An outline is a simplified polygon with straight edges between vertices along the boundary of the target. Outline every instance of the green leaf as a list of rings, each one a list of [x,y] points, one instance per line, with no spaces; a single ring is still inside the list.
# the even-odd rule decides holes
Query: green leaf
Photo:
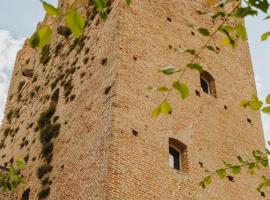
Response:
[[[105,0],[93,0],[94,2],[94,6],[95,4],[96,9],[99,13],[100,17],[104,20],[106,20],[108,17],[106,2]],[[126,2],[128,3],[127,0]]]
[[[172,66],[168,66],[160,70],[159,71],[166,75],[171,75],[175,73],[180,72],[180,69],[176,69],[176,68]]]
[[[215,52],[216,53],[220,53],[212,46],[208,45],[206,48],[211,51]]]
[[[227,174],[225,169],[220,169],[216,171],[216,172],[220,178],[221,179],[225,178]]]
[[[17,159],[16,162],[17,167],[20,169],[24,169],[25,165],[25,162],[23,160]]]
[[[208,30],[209,29],[204,28],[200,28],[196,30],[198,31],[198,32],[204,36],[209,36],[210,34]]]
[[[196,51],[193,49],[186,49],[185,52],[192,54],[190,55],[195,55]]]
[[[39,46],[40,39],[38,33],[39,32],[36,32],[30,37],[29,42],[30,46],[33,48],[35,48]]]
[[[149,91],[150,91],[154,88],[152,86],[148,86],[147,89]]]
[[[263,103],[260,101],[250,101],[249,103],[249,107],[253,110],[257,111],[261,109]]]
[[[247,100],[241,100],[240,102],[240,106],[245,108],[249,106],[249,101]]]
[[[270,114],[270,106],[266,107],[264,107],[261,111],[267,114]]]
[[[131,4],[132,0],[125,0],[126,4],[129,5]]]
[[[242,23],[240,23],[236,25],[235,29],[237,33],[240,37],[242,40],[243,41],[245,41],[247,38],[246,28],[244,27]]]
[[[270,93],[266,98],[266,103],[269,104],[270,104]]]
[[[157,91],[162,92],[167,92],[169,89],[165,86],[161,87],[160,86],[157,90]]]
[[[249,3],[253,6],[257,8],[266,13],[267,13],[269,6],[268,0],[249,0]]]
[[[237,157],[238,161],[242,164],[246,164],[247,162],[248,161],[244,161],[244,160],[239,154]]]
[[[230,32],[234,31],[234,27],[230,25],[225,25],[221,27],[220,30],[222,32]]]
[[[161,110],[160,106],[156,107],[152,112],[152,117],[156,118],[157,117],[160,115],[161,111]]]
[[[204,15],[209,13],[205,12],[204,12],[200,10],[196,10],[196,13],[200,15]]]
[[[82,17],[80,13],[79,13],[75,10],[71,10],[70,12],[69,10],[65,18],[67,25],[70,29],[74,36],[79,37],[81,34],[85,25],[85,21],[83,17]]]
[[[203,67],[199,64],[195,63],[191,63],[187,65],[188,68],[197,70],[198,71],[200,72],[198,73],[202,73],[203,71]]]
[[[36,48],[37,47],[42,48],[46,45],[51,41],[52,33],[52,31],[50,27],[48,26],[43,26],[37,30],[31,37],[29,40],[29,43],[32,48]]]
[[[236,42],[234,38],[230,34],[231,31],[234,30],[232,26],[227,25],[222,27],[218,30],[225,34],[227,38],[226,38],[221,41],[221,45],[225,46],[229,44],[233,47],[231,48],[235,48],[236,46]]]
[[[218,12],[216,13],[210,17],[215,20],[216,19],[219,17],[225,17],[226,14],[223,12]]]
[[[173,81],[173,88],[177,90],[181,95],[182,99],[184,99],[188,97],[189,95],[189,89],[187,85],[185,84],[179,83],[179,81],[175,81],[174,83]]]
[[[166,101],[163,101],[160,105],[160,112],[164,114],[171,114],[172,110],[172,109],[169,103],[165,100]]]
[[[270,19],[270,15],[268,15],[268,16],[263,19],[265,20]]]
[[[265,32],[261,37],[262,42],[263,41],[266,41],[270,35],[270,32]]]
[[[233,174],[236,175],[240,173],[241,173],[241,167],[239,166],[233,166],[231,169]]]
[[[258,14],[257,10],[252,9],[249,5],[248,7],[240,7],[235,11],[234,16],[241,18],[243,18],[247,16],[251,16],[258,15]]]
[[[53,16],[55,17],[60,15],[60,12],[58,8],[56,8],[50,4],[46,3],[48,2],[42,1],[43,6],[45,10],[48,15]]]
[[[222,161],[225,167],[230,167],[233,166],[229,163],[223,160]]]
[[[211,184],[212,182],[212,177],[211,176],[207,176],[204,181],[206,186]]]
[[[161,103],[161,104],[152,111],[152,117],[154,117],[154,118],[159,116],[159,115],[163,113],[164,114],[171,114],[172,110],[172,109],[169,103],[165,100]]]

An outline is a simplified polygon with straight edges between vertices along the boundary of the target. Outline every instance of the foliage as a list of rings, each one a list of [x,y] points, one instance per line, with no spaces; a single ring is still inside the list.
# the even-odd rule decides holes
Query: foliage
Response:
[[[41,2],[45,11],[48,16],[55,18],[60,18],[64,17],[67,26],[71,31],[74,36],[77,37],[81,36],[83,30],[85,26],[86,21],[84,17],[79,13],[78,9],[87,4],[89,2],[86,0],[75,0],[70,6],[64,14],[64,10],[57,8],[50,4],[45,1],[41,0]],[[50,43],[53,31],[50,25],[42,25],[42,26],[38,28],[36,32],[30,37],[29,42],[30,46],[33,48],[42,48],[49,44]],[[108,17],[107,1],[105,0],[93,0],[96,9],[103,20],[106,20]],[[130,5],[131,1],[132,0],[125,0],[126,4]]]
[[[38,178],[40,179],[46,174],[51,171],[52,171],[53,167],[49,164],[46,164],[42,165],[42,166],[38,168],[37,173]]]
[[[53,115],[54,115],[55,111],[55,107],[49,107],[45,112],[41,113],[41,114],[37,122],[38,123],[38,127],[43,128],[50,120]]]
[[[17,159],[15,165],[10,167],[5,171],[0,171],[0,189],[1,187],[4,191],[9,190],[9,191],[14,190],[18,187],[17,186],[24,183],[24,177],[20,174],[20,170],[23,170],[25,166],[25,164],[23,160]]]

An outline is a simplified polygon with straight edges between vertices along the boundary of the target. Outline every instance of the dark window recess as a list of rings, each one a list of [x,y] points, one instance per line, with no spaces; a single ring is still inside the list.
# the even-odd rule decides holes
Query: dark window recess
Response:
[[[174,168],[175,169],[180,170],[180,152],[174,148],[170,146],[169,149],[170,162],[170,166]]]
[[[200,84],[203,91],[203,92],[216,98],[216,93],[215,80],[211,74],[205,71],[203,71],[200,75]]]
[[[204,78],[200,77],[200,81],[202,89],[205,93],[209,94],[209,87],[207,82]]]
[[[173,138],[169,138],[169,166],[174,169],[184,172],[187,172],[188,170],[188,165],[187,150],[187,146],[183,143]]]
[[[22,195],[21,200],[29,200],[30,192],[30,188],[28,188],[28,189],[24,191]]]

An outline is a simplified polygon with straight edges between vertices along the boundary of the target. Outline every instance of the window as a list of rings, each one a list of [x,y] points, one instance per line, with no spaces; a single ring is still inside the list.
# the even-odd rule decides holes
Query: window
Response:
[[[216,97],[216,94],[215,81],[211,74],[205,71],[203,71],[200,75],[200,84],[203,91],[205,93],[214,97]]]
[[[24,191],[22,195],[21,200],[29,200],[30,192],[30,188],[28,188],[28,189]]]
[[[170,167],[174,168],[175,169],[180,170],[181,164],[181,151],[171,146],[169,148],[169,163]]]
[[[174,169],[181,171],[187,171],[187,150],[186,145],[179,141],[175,139],[171,138],[169,140],[169,166]]]

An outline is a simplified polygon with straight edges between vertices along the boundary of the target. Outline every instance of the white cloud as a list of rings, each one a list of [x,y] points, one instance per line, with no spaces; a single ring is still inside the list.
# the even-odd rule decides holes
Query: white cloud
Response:
[[[25,39],[23,38],[19,39],[13,38],[9,31],[4,30],[0,30],[0,120],[2,120],[4,111],[5,103],[6,101],[9,84],[12,72],[16,57],[17,52],[22,46]]]
[[[256,87],[257,89],[258,95],[261,99],[262,98],[263,88],[264,90],[262,78],[257,74],[255,74]]]

